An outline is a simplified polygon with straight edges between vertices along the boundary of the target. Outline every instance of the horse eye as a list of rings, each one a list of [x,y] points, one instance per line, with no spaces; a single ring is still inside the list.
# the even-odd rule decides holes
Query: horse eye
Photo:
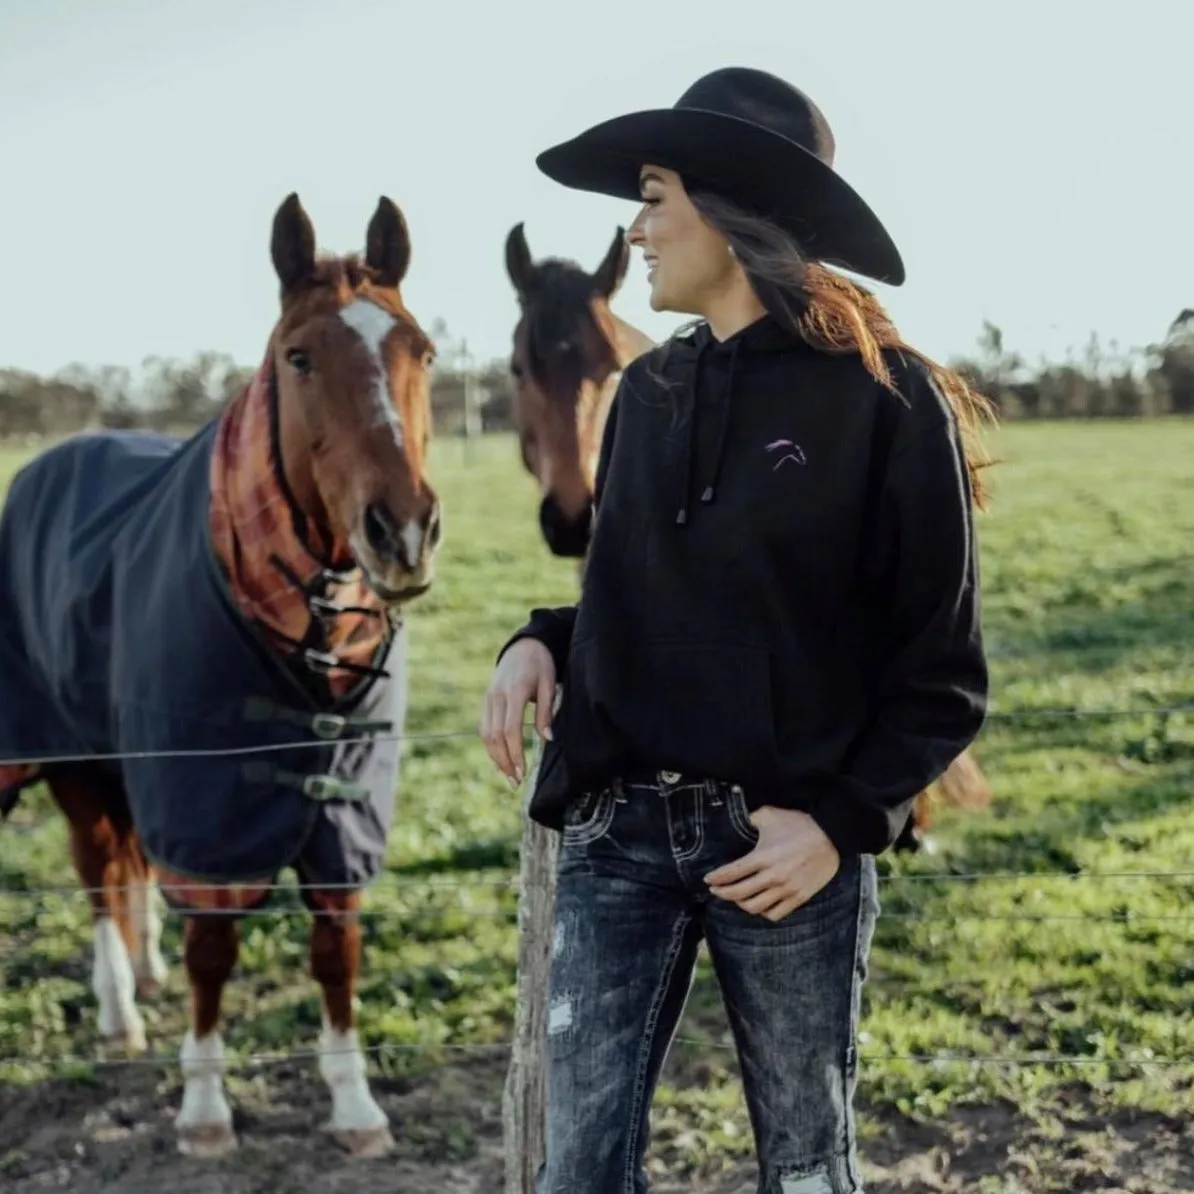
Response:
[[[309,374],[311,367],[310,358],[306,351],[300,348],[289,348],[285,354],[285,359],[296,371],[303,375]]]
[[[520,380],[523,376],[523,367],[516,361],[512,361],[510,365],[510,371],[513,377]]]
[[[435,353],[429,352],[423,357],[423,367],[429,371],[433,368],[435,361]]]

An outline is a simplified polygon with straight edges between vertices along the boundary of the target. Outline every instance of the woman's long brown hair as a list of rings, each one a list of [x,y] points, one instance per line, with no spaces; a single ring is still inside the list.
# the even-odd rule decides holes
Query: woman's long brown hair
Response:
[[[989,495],[979,473],[993,462],[986,454],[981,441],[981,424],[995,422],[995,410],[987,398],[973,388],[959,372],[939,364],[907,343],[874,293],[817,262],[809,262],[794,239],[775,224],[705,190],[693,188],[687,194],[701,215],[725,236],[766,310],[818,350],[838,354],[857,353],[872,378],[894,393],[899,393],[883,355],[889,349],[920,360],[956,415],[966,461],[974,506],[986,510]]]

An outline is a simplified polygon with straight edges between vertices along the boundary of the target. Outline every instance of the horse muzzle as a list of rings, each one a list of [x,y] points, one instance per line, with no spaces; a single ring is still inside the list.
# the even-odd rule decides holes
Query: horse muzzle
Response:
[[[427,592],[433,580],[435,555],[442,538],[442,520],[438,501],[433,499],[422,515],[401,521],[381,502],[370,503],[363,511],[359,533],[353,537],[354,553],[370,587],[384,600],[394,602],[410,600]]]
[[[583,558],[588,550],[592,524],[592,503],[588,501],[578,516],[569,517],[552,496],[548,495],[542,500],[539,510],[539,521],[542,535],[550,551],[559,558]]]

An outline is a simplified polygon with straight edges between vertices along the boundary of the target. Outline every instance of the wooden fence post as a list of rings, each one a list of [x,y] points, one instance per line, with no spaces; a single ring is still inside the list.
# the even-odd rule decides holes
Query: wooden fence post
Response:
[[[530,819],[524,803],[524,821],[519,856],[517,999],[512,1047],[503,1095],[503,1146],[505,1175],[504,1194],[533,1194],[535,1177],[545,1155],[545,1055],[549,972],[552,948],[556,865],[559,835]],[[536,737],[534,753],[525,787],[528,797],[534,790],[542,757],[542,745]]]

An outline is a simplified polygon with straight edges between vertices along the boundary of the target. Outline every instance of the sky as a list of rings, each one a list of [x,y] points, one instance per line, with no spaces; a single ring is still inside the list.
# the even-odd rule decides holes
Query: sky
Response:
[[[324,249],[359,250],[379,193],[391,196],[407,216],[414,249],[404,297],[425,327],[441,317],[478,359],[506,356],[517,309],[504,268],[504,237],[523,220],[533,254],[570,257],[593,269],[635,205],[561,188],[536,170],[535,154],[607,117],[644,107],[670,107],[699,75],[727,64],[761,67],[794,82],[821,106],[836,136],[838,169],[884,220],[906,260],[907,283],[876,288],[908,339],[941,359],[973,350],[984,319],[1002,326],[1007,344],[1033,361],[1083,347],[1092,332],[1125,348],[1159,340],[1178,311],[1194,304],[1194,176],[1189,95],[1194,6],[1189,0],[1143,0],[1099,7],[1073,0],[898,0],[601,0],[122,0],[0,0],[0,365],[50,373],[73,362],[137,367],[146,356],[185,357],[210,348],[256,364],[277,316],[277,283],[269,259],[270,223],[280,201],[297,189]],[[637,251],[614,310],[657,339],[683,319],[649,310],[644,269]]]

